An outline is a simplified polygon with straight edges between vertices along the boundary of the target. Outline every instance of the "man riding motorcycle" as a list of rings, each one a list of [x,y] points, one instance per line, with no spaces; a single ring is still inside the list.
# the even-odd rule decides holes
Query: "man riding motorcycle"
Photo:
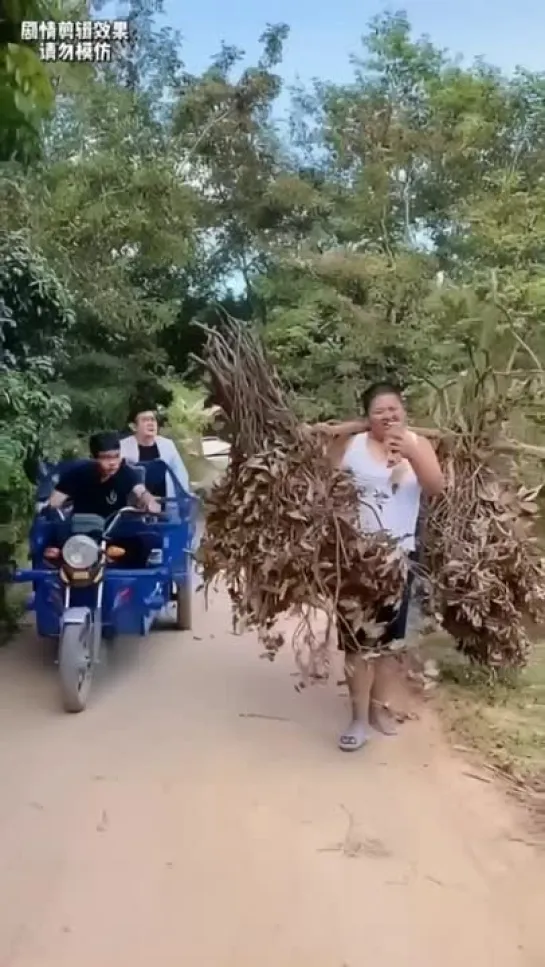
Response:
[[[72,503],[73,514],[94,514],[105,519],[113,516],[132,502],[139,508],[152,514],[161,513],[161,504],[142,484],[138,470],[128,465],[122,457],[119,434],[113,432],[101,432],[90,437],[90,451],[91,459],[79,462],[68,468],[63,472],[47,503],[48,508],[60,509],[68,502]],[[124,566],[140,567],[145,565],[149,551],[139,541],[126,539],[122,542],[125,546]]]

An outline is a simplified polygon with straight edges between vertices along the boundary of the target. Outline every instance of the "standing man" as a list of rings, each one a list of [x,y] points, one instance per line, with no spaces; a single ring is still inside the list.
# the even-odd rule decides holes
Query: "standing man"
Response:
[[[136,405],[129,415],[129,424],[133,434],[121,441],[121,451],[123,458],[132,463],[151,464],[146,470],[146,487],[157,499],[175,497],[172,481],[162,466],[153,465],[153,461],[161,460],[168,466],[186,493],[191,493],[188,472],[172,440],[159,434],[156,411]]]

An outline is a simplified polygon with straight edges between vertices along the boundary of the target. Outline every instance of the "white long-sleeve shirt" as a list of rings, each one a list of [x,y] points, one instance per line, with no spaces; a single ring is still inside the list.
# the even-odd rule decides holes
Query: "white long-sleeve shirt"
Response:
[[[154,442],[157,446],[160,458],[170,469],[186,493],[191,493],[191,488],[188,471],[173,441],[167,437],[157,436]],[[134,435],[121,440],[121,456],[130,462],[139,463],[139,443]],[[172,480],[167,473],[166,481],[167,497],[174,497],[174,490]]]

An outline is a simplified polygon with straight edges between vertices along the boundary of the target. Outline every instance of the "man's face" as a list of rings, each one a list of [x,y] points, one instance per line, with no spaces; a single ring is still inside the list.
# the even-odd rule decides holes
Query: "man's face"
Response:
[[[121,462],[121,455],[119,450],[99,453],[95,459],[98,466],[101,478],[106,479],[116,473],[120,466]]]
[[[152,438],[156,436],[158,432],[158,426],[156,414],[152,411],[144,411],[146,412],[139,413],[136,419],[136,431],[140,436]]]

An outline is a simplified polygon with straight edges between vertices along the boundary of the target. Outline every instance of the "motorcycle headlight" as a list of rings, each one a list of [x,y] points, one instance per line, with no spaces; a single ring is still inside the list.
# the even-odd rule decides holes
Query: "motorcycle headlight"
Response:
[[[86,570],[92,568],[97,562],[99,555],[99,548],[95,541],[90,537],[86,535],[76,535],[69,538],[63,547],[62,554],[63,559],[66,565],[73,570]]]

